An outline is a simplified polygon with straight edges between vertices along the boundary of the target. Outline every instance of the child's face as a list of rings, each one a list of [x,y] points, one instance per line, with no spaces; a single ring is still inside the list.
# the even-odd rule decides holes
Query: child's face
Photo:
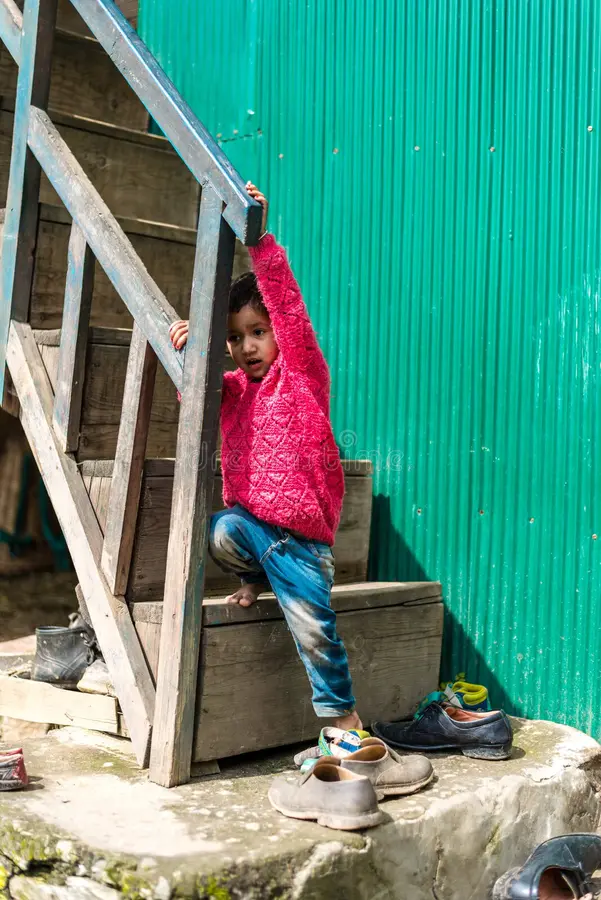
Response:
[[[237,366],[253,379],[262,379],[267,373],[278,354],[279,350],[269,318],[249,305],[244,305],[239,312],[230,314],[228,318],[227,346],[230,354]]]

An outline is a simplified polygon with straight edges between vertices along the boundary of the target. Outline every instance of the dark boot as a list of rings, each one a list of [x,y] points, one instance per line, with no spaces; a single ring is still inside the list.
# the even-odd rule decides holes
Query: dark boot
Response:
[[[63,687],[75,687],[86,669],[94,661],[94,654],[91,648],[88,633],[85,628],[73,628],[54,626],[36,628],[36,651],[33,662],[31,676],[32,680],[47,682]]]

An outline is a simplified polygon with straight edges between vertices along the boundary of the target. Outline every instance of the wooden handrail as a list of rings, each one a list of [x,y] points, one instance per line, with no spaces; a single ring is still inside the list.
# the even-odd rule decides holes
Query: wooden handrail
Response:
[[[178,390],[182,387],[183,356],[172,347],[168,332],[170,325],[180,317],[169,303],[144,266],[128,238],[84,172],[82,168],[46,113],[31,106],[29,123],[28,144],[57,193],[81,229],[89,246],[156,353]]]
[[[262,212],[260,205],[251,199],[245,191],[244,183],[221,149],[177,90],[134,29],[112,0],[71,0],[71,2],[195,177],[200,184],[210,183],[225,205],[223,216],[239,239],[245,244],[256,245],[260,236]]]
[[[223,215],[236,235],[244,244],[254,245],[260,237],[262,212],[260,205],[251,199],[245,191],[244,183],[219,146],[179,93],[134,29],[112,0],[70,0],[97,39],[200,184],[210,183],[225,205]],[[20,65],[20,49],[23,15],[13,0],[0,0],[0,38],[6,45],[16,63]]]

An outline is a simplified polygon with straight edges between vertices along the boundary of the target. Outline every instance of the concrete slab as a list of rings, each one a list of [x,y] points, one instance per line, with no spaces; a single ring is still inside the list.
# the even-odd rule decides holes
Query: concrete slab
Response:
[[[437,779],[427,790],[413,797],[382,803],[388,822],[361,835],[329,831],[314,824],[286,819],[271,809],[265,794],[275,772],[293,773],[290,752],[226,762],[221,773],[169,791],[152,784],[137,767],[128,741],[76,729],[52,730],[46,737],[23,742],[32,783],[28,791],[0,795],[0,888],[16,900],[69,900],[117,897],[169,900],[170,896],[224,900],[318,900],[325,897],[354,900],[486,900],[498,875],[524,860],[534,846],[550,836],[567,832],[596,830],[600,814],[601,748],[594,740],[570,728],[542,722],[516,722],[515,753],[510,761],[485,763],[455,755],[434,756]]]

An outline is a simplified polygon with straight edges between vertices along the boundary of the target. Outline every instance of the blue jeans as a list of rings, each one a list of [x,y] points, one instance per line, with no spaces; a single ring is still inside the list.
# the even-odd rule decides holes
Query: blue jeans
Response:
[[[336,631],[336,615],[329,604],[334,575],[334,561],[330,546],[294,536],[281,527],[268,525],[239,505],[212,515],[209,544],[209,553],[222,570],[238,575],[244,584],[269,581],[281,608],[312,687],[312,700],[315,713],[320,717],[337,717],[352,712],[355,706],[346,650]]]

